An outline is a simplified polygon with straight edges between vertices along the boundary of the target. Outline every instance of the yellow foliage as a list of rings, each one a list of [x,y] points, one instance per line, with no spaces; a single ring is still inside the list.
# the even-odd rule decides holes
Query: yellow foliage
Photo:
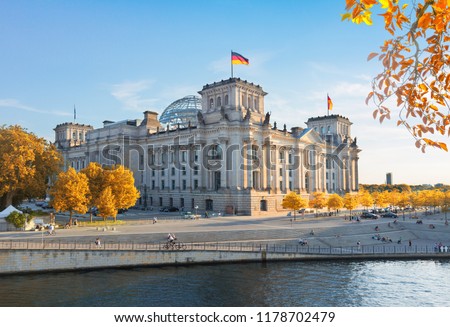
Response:
[[[35,135],[26,131],[20,126],[0,127],[0,198],[5,196],[7,205],[11,204],[12,200],[19,192],[21,197],[40,197],[45,196],[47,186],[48,178],[52,176],[59,171],[62,160],[60,155],[55,147],[42,138],[39,138]]]
[[[342,197],[337,194],[332,194],[328,197],[327,202],[327,207],[330,209],[337,210],[343,208],[344,204],[344,201]]]
[[[110,187],[114,198],[115,209],[129,208],[135,204],[140,195],[137,189],[134,184],[134,178],[132,172],[128,169],[121,165],[116,166],[109,169],[105,169],[104,174],[104,187]]]
[[[58,176],[56,181],[51,188],[50,193],[52,197],[52,204],[56,211],[70,211],[70,225],[72,221],[72,213],[77,212],[83,214],[87,212],[88,194],[89,190],[87,177],[82,173],[77,173],[74,169],[70,167],[67,172],[61,172]]]
[[[327,203],[327,199],[325,193],[321,192],[315,192],[312,194],[313,198],[309,201],[309,207],[317,209],[321,209],[325,207]]]
[[[115,199],[112,193],[111,187],[107,187],[103,190],[102,190],[98,198],[97,205],[97,207],[99,211],[99,216],[103,217],[105,221],[108,217],[112,217],[115,219],[117,214],[117,210],[115,206]]]
[[[346,193],[343,200],[343,207],[351,211],[355,209],[358,205],[359,204],[357,195],[354,195],[350,193]]]
[[[403,126],[414,137],[416,146],[424,152],[428,145],[448,152],[447,144],[437,139],[425,138],[426,134],[450,135],[450,125],[447,117],[450,109],[450,58],[448,54],[449,46],[450,0],[418,0],[409,10],[407,4],[401,5],[399,1],[391,0],[346,0],[345,12],[342,16],[342,20],[347,20],[357,24],[364,23],[372,25],[371,18],[373,7],[378,7],[380,14],[384,19],[384,29],[393,37],[384,41],[379,55],[371,52],[369,59],[378,57],[382,66],[382,72],[375,77],[372,82],[372,89],[366,100],[366,104],[370,100],[375,109],[372,115],[382,123],[386,119],[390,119],[391,107],[395,105],[399,112],[399,121],[396,126]],[[416,120],[419,116],[423,124]],[[397,101],[391,101],[392,97]]]

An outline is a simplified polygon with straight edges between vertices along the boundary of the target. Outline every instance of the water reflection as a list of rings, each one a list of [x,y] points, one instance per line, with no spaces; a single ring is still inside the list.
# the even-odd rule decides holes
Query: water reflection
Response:
[[[442,286],[450,272],[450,263],[446,261],[373,261],[349,262],[345,261],[307,262],[284,262],[268,263],[264,265],[254,263],[222,265],[123,269],[111,269],[94,271],[55,273],[15,276],[1,276],[0,281],[0,306],[128,306],[133,307],[146,306],[150,307],[167,306],[347,306],[450,306],[450,296]]]

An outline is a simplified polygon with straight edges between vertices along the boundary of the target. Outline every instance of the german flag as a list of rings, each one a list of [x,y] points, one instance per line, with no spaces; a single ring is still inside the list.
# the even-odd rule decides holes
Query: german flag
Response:
[[[332,110],[333,104],[333,103],[330,97],[327,95],[327,100],[328,110]]]
[[[232,64],[242,64],[247,65],[249,64],[249,60],[241,55],[235,52],[231,52],[231,56]]]

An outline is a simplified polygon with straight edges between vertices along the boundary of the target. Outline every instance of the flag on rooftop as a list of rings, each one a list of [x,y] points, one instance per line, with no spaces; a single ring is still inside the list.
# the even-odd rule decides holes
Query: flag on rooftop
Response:
[[[333,103],[330,97],[327,95],[327,102],[328,110],[332,110],[333,106]]]
[[[247,65],[249,64],[249,60],[243,56],[236,52],[231,52],[231,56],[232,64],[242,64]]]

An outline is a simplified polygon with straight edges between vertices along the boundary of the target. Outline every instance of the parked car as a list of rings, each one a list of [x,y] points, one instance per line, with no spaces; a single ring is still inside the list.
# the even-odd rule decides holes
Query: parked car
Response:
[[[360,217],[360,218],[365,219],[378,219],[379,217],[378,215],[371,213],[367,212],[363,212]]]
[[[53,207],[48,203],[50,202],[44,202],[41,207],[44,209],[53,209]]]
[[[398,218],[398,215],[392,212],[388,212],[383,214],[382,213],[381,217],[386,218]]]

